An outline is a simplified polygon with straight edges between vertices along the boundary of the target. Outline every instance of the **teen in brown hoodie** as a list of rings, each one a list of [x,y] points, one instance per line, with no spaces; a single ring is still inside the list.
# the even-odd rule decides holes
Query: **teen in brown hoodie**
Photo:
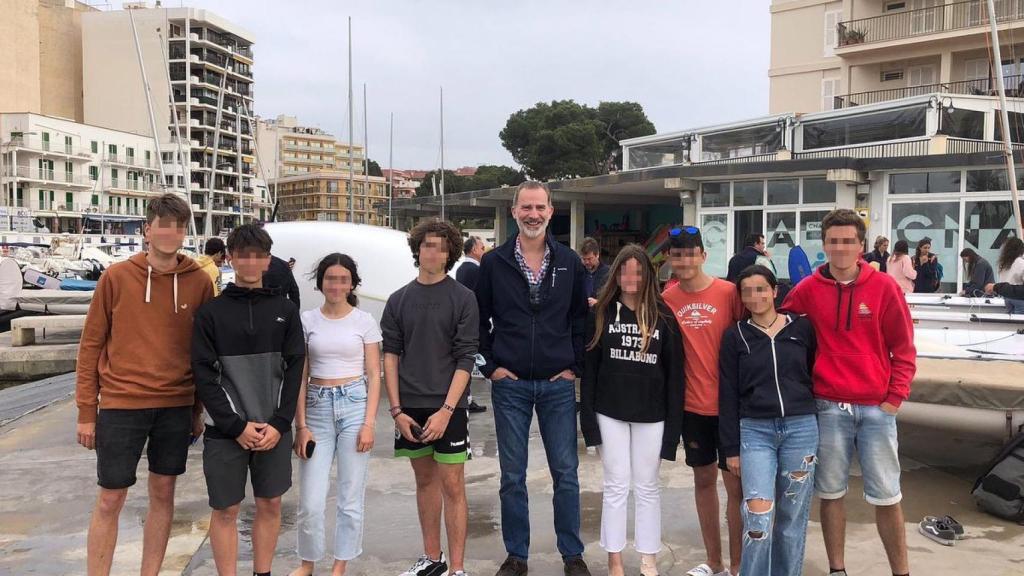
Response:
[[[177,253],[183,243],[187,223],[191,217],[189,206],[175,194],[167,194],[149,203],[145,232],[151,250],[109,267],[100,278],[86,320],[78,353],[76,393],[79,444],[96,451],[99,492],[88,534],[88,574],[108,575],[116,542],[118,517],[129,488],[136,483],[136,471],[144,446],[147,450],[150,504],[145,525],[141,575],[157,574],[163,561],[172,518],[175,480],[184,470],[191,435],[200,435],[202,406],[197,402],[190,364],[190,347],[194,312],[214,295],[211,281],[193,260]]]

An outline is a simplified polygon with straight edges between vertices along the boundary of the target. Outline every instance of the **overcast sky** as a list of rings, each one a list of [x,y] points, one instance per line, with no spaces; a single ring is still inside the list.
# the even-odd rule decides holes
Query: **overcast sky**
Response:
[[[514,164],[497,136],[512,113],[540,102],[566,98],[593,105],[601,101],[626,100],[639,102],[660,133],[759,116],[768,113],[769,0],[458,0],[195,0],[183,4],[211,10],[254,33],[255,110],[260,116],[295,115],[303,125],[318,126],[347,140],[347,16],[353,21],[353,74],[356,97],[356,141],[362,142],[362,84],[368,84],[370,157],[387,168],[389,112],[395,113],[394,167],[436,169],[440,157],[438,87],[445,86],[445,167],[486,164]]]

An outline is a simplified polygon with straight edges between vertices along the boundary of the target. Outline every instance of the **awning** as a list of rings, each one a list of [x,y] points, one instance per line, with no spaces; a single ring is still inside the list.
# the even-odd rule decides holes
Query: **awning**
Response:
[[[85,214],[82,219],[87,220],[109,222],[128,222],[145,221],[145,216],[108,215],[90,214]]]

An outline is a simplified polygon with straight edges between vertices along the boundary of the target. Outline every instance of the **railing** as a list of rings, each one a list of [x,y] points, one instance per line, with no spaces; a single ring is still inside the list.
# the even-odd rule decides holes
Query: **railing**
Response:
[[[733,163],[743,163],[762,162],[775,161],[777,157],[777,153],[773,152],[772,153],[760,154],[742,157],[728,158],[704,161],[694,163],[694,164],[709,165]]]
[[[87,176],[76,176],[73,172],[57,171],[50,169],[42,169],[25,166],[7,166],[3,172],[6,177],[27,179],[28,180],[39,180],[54,183],[87,186],[91,186],[91,179]]]
[[[993,78],[985,78],[890,89],[854,93],[843,96],[836,96],[834,100],[834,109],[840,109],[935,93],[997,96],[996,83]],[[1024,97],[1024,75],[1012,75],[1005,77],[1004,82],[1007,97]]]
[[[62,143],[53,142],[36,138],[16,137],[4,143],[5,147],[9,146],[32,150],[39,152],[46,152],[64,155],[83,157],[87,158],[92,156],[91,150],[87,148],[82,148]]]
[[[877,144],[872,144],[798,152],[793,154],[793,159],[833,158],[838,157],[863,158],[878,158],[927,155],[929,148],[929,138]]]
[[[959,154],[982,153],[988,152],[1001,153],[1005,150],[1002,142],[955,138],[948,138],[946,148],[947,154]],[[1024,150],[1024,143],[1011,143],[1011,148],[1016,151],[1020,150]]]
[[[162,188],[157,182],[150,183],[137,179],[126,179],[112,178],[110,182],[109,188],[123,190],[146,192],[161,192]]]
[[[989,21],[986,3],[978,0],[965,1],[912,10],[908,10],[872,17],[842,22],[837,25],[838,37],[839,48],[856,45],[894,40],[988,25]],[[1024,0],[995,0],[995,14],[997,23],[1024,19]]]

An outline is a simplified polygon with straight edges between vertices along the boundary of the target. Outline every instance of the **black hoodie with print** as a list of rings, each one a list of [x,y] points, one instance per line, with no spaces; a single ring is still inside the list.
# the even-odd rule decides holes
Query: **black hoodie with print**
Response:
[[[673,461],[680,438],[684,399],[684,380],[682,340],[673,313],[660,301],[658,320],[645,351],[640,350],[642,338],[635,313],[616,300],[606,308],[600,339],[596,346],[586,352],[583,376],[581,380],[581,403],[580,426],[587,447],[602,444],[597,414],[627,422],[644,423],[665,422],[661,458]],[[588,345],[596,330],[596,315],[592,310],[587,317],[586,335]]]
[[[212,438],[236,438],[243,432],[247,422],[269,423],[283,435],[290,430],[297,403],[305,354],[305,345],[299,311],[294,303],[279,295],[277,289],[263,288],[248,289],[229,284],[221,295],[200,307],[195,316],[192,344],[192,367],[199,396],[212,422],[205,433]]]

